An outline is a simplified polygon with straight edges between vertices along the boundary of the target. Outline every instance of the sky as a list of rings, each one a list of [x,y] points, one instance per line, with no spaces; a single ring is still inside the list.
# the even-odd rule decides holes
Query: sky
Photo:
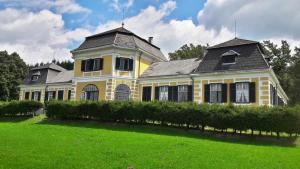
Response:
[[[121,26],[123,20],[125,24],[125,28],[146,39],[150,36],[154,37],[153,43],[160,47],[165,56],[179,48],[183,45],[191,43],[205,45],[213,45],[235,38],[235,20],[237,37],[247,39],[259,41],[270,40],[279,45],[282,39],[288,40],[292,47],[300,46],[300,11],[298,8],[300,5],[300,0],[183,0],[73,0],[0,0],[0,50],[5,50],[10,53],[17,52],[26,63],[31,64],[42,62],[47,62],[53,59],[60,60],[71,60],[72,58],[70,51],[76,48],[83,42],[85,37],[94,34]]]

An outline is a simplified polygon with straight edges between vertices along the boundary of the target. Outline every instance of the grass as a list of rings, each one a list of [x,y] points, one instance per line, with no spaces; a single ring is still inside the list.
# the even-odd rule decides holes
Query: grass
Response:
[[[300,151],[299,140],[288,140],[278,141],[271,139],[259,139],[252,137],[237,137],[218,135],[201,134],[197,131],[187,131],[180,129],[131,125],[119,124],[101,124],[96,122],[78,121],[61,121],[45,120],[43,116],[25,119],[0,119],[0,169],[15,168],[25,169],[44,168],[78,168],[82,169],[99,168],[116,168],[125,169],[129,167],[146,169],[171,168],[249,168],[289,168],[287,169],[299,168],[300,164]]]

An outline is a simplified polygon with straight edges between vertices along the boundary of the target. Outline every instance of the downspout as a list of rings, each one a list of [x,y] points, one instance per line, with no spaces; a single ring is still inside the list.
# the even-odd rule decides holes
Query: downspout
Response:
[[[190,76],[190,78],[192,81],[192,102],[194,102],[194,80],[193,76]]]
[[[142,52],[140,52],[139,55],[139,59],[138,72],[138,79],[140,75],[140,63]]]

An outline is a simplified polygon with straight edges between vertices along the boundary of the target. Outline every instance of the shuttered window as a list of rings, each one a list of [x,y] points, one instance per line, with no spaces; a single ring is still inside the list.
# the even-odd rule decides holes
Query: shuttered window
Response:
[[[181,85],[183,86],[178,86],[178,102],[184,102],[188,101],[188,86],[186,85]]]
[[[33,99],[32,100],[36,101],[40,101],[40,92],[39,91],[35,91],[34,93],[33,91],[33,98],[32,96]]]
[[[30,94],[30,92],[25,92],[25,100],[29,100]]]
[[[143,87],[142,97],[142,101],[151,101],[151,86],[147,86],[149,87]]]
[[[115,66],[116,70],[127,71],[132,71],[133,69],[133,59],[118,57],[116,59],[116,64]]]
[[[193,101],[193,90],[192,85],[181,85],[179,86],[165,86],[155,87],[155,100],[166,101],[180,102]]]
[[[63,100],[64,91],[63,90],[59,90],[58,93],[58,100]]]
[[[159,100],[162,101],[168,101],[168,86],[163,86],[159,87]]]
[[[248,103],[249,101],[249,83],[247,82],[243,83],[236,83],[236,102],[239,103]]]
[[[210,84],[210,103],[222,103],[222,84]]]
[[[71,100],[71,90],[68,90],[68,100]]]
[[[92,71],[98,71],[103,69],[103,58],[98,58],[94,59],[82,60],[81,65],[81,71],[85,72]]]
[[[45,100],[49,101],[55,99],[56,95],[56,92],[54,91],[48,91],[46,95],[44,96],[47,96]]]
[[[233,103],[255,103],[256,101],[256,87],[255,82],[240,82],[236,83],[230,84],[230,101]]]

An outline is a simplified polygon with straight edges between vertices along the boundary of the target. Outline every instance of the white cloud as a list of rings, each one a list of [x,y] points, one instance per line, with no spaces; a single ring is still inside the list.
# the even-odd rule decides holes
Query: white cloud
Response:
[[[25,10],[19,10],[8,8],[7,9],[0,11],[0,33],[5,36],[0,36],[0,50],[6,50],[9,52],[13,52],[15,51],[20,54],[23,59],[28,63],[34,63],[43,61],[45,62],[50,61],[54,58],[60,60],[71,59],[71,55],[68,48],[71,43],[77,41],[82,41],[84,37],[90,34],[89,30],[82,28],[78,28],[74,30],[65,30],[64,26],[64,22],[60,14],[56,14],[48,10],[44,10],[37,12],[29,12]]]
[[[133,5],[134,1],[135,0],[111,0],[111,1],[109,0],[110,4],[110,6],[114,8],[114,10],[117,10],[115,11],[120,12],[124,9],[128,10],[126,9],[128,9]],[[104,0],[104,2],[107,2],[107,0]]]
[[[0,2],[4,3],[4,6],[14,8],[23,8],[36,11],[46,9],[53,9],[58,13],[78,13],[83,12],[88,13],[92,12],[88,9],[79,5],[75,0],[0,0]]]
[[[202,24],[197,25],[190,19],[182,20],[178,20],[174,19],[169,21],[163,21],[176,7],[176,1],[167,1],[161,5],[158,9],[152,6],[146,7],[148,8],[142,10],[138,15],[131,17],[125,19],[125,28],[132,31],[138,35],[147,39],[147,37],[152,36],[154,37],[154,44],[160,47],[166,56],[168,52],[172,52],[180,47],[184,44],[188,43],[201,44],[206,45],[207,43],[214,44],[226,40],[230,39],[234,37],[233,33],[224,27],[219,30],[221,31],[216,31],[212,29],[208,29]],[[95,32],[100,32],[118,27],[122,24],[118,21],[110,21],[100,25]]]
[[[279,38],[287,38],[296,40],[300,40],[300,19],[299,0],[284,0],[286,1],[278,0],[208,0],[205,4],[204,8],[199,12],[198,17],[200,23],[205,25],[208,29],[212,29],[219,30],[223,27],[227,27],[230,31],[234,31],[234,20],[238,21],[237,22],[237,32],[239,36],[248,38],[257,39],[268,39],[276,37]]]

